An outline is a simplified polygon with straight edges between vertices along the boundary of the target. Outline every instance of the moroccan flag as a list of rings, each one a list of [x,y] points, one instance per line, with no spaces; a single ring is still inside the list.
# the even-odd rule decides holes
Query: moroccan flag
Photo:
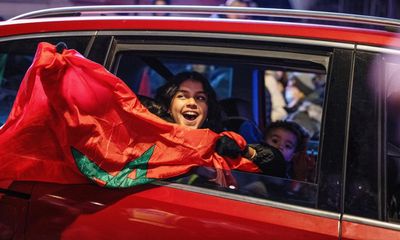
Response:
[[[207,129],[192,129],[167,122],[152,114],[139,102],[136,96],[124,82],[109,72],[102,66],[85,58],[74,50],[64,50],[62,54],[57,53],[55,46],[47,43],[40,43],[32,65],[27,72],[22,82],[9,118],[0,130],[0,180],[25,180],[61,183],[87,183],[88,178],[102,186],[111,187],[127,187],[145,183],[157,179],[164,179],[187,173],[193,166],[205,166],[215,168],[217,172],[216,182],[224,186],[234,183],[229,170],[236,169],[245,171],[258,172],[258,168],[250,161],[243,158],[235,159],[223,158],[214,152],[215,141],[221,136]],[[231,132],[223,133],[235,139],[242,148],[246,144],[243,138]]]

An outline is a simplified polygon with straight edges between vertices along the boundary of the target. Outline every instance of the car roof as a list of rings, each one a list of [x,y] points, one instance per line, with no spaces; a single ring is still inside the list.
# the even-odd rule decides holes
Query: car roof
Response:
[[[41,33],[75,31],[136,31],[140,30],[153,31],[175,31],[221,33],[258,35],[302,38],[377,46],[400,48],[397,31],[400,27],[400,20],[376,17],[334,13],[284,9],[250,8],[200,6],[172,6],[136,5],[118,5],[108,6],[90,6],[55,8],[36,11],[21,15],[0,23],[0,37],[28,34]],[[210,14],[229,14],[232,13],[258,17],[254,19],[245,19],[235,20],[224,18],[211,18]],[[150,14],[160,12],[172,14],[169,16],[154,16]]]

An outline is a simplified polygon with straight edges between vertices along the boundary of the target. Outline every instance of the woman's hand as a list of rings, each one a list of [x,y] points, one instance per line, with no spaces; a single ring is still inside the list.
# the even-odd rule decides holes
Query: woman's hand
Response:
[[[226,157],[232,158],[234,159],[239,157],[242,153],[242,151],[240,147],[236,142],[236,141],[229,137],[225,135],[223,135],[218,139],[216,143],[215,150],[219,155]]]

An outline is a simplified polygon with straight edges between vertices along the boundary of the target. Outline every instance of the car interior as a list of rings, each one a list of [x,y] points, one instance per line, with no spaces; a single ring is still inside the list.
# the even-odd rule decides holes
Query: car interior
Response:
[[[271,105],[270,94],[266,88],[265,75],[266,71],[283,73],[286,78],[293,74],[311,74],[320,80],[320,88],[313,92],[320,107],[323,108],[323,97],[326,75],[320,68],[310,70],[308,66],[300,67],[300,63],[285,63],[285,66],[278,66],[276,61],[272,64],[271,59],[233,56],[227,56],[223,54],[203,54],[197,53],[193,54],[174,52],[122,51],[116,55],[115,62],[111,70],[116,75],[125,81],[136,94],[151,98],[155,96],[156,90],[175,74],[184,71],[196,71],[201,73],[208,79],[215,90],[223,111],[225,129],[236,132],[242,135],[248,143],[261,143],[264,139],[263,132],[271,121]],[[233,171],[239,186],[228,188],[222,188],[207,180],[207,169],[196,169],[184,176],[172,179],[169,181],[187,184],[245,195],[278,200],[283,202],[312,207],[316,206],[317,186],[317,164],[319,144],[319,136],[308,140],[307,148],[303,154],[298,154],[298,162],[303,162],[299,166],[303,171],[301,179],[284,179],[266,175]],[[308,67],[308,72],[303,70]]]

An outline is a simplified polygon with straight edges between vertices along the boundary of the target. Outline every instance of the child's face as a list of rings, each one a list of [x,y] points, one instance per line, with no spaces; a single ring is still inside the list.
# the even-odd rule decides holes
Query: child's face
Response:
[[[275,128],[277,129],[272,129],[268,135],[266,137],[266,142],[270,145],[280,150],[284,157],[285,161],[291,161],[292,158],[295,152],[295,151],[297,144],[297,140],[296,135],[289,131],[285,129],[281,128]]]

